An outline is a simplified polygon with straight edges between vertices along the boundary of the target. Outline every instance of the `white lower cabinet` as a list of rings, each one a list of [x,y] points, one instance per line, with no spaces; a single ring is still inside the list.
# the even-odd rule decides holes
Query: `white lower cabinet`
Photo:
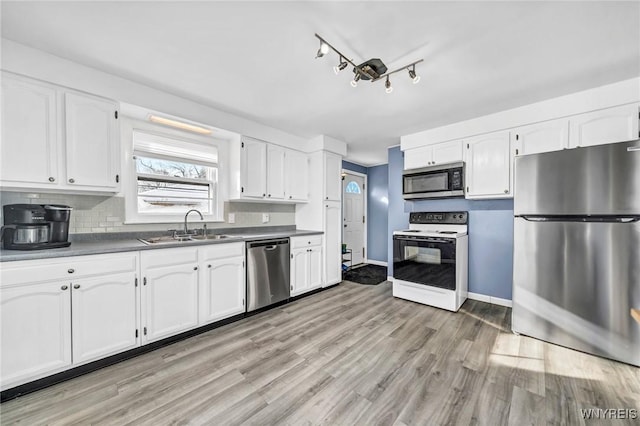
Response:
[[[221,245],[214,245],[200,250],[200,285],[199,304],[200,308],[199,317],[200,326],[209,323],[245,312],[245,272],[244,243],[232,243]]]
[[[71,366],[71,292],[68,282],[57,281],[34,284],[30,284],[9,288],[0,288],[1,349],[0,384],[3,390],[65,369]],[[23,270],[28,275],[28,268]]]
[[[321,287],[323,280],[322,265],[323,261],[322,240],[322,236],[313,236],[309,237],[293,237],[290,239],[291,243],[291,260],[290,264],[291,274],[291,296],[296,296],[315,289]]]
[[[198,323],[198,259],[197,248],[187,247],[147,251],[141,253],[141,274],[143,278],[142,295],[142,311],[143,343],[153,342],[196,327]]]

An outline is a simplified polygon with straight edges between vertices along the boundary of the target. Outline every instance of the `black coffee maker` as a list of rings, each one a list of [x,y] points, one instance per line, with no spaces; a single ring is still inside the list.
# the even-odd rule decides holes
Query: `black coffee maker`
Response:
[[[3,206],[4,225],[2,229],[2,240],[4,249],[15,250],[34,250],[67,247],[71,244],[68,240],[69,221],[72,208],[68,206],[58,205],[13,204]]]

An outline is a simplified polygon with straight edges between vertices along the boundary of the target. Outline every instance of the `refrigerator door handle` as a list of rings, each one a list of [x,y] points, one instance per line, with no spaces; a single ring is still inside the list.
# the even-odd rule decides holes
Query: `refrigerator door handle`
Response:
[[[640,151],[640,146],[635,146],[631,147],[627,147],[627,151],[629,152]]]
[[[629,216],[607,217],[600,216],[588,217],[557,217],[549,216],[545,217],[533,216],[516,216],[530,222],[580,222],[591,223],[595,222],[600,223],[632,223],[640,221],[640,216]]]

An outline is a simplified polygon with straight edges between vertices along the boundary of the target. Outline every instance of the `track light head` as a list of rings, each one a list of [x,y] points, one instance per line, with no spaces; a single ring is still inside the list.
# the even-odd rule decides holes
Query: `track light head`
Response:
[[[317,52],[316,57],[317,58],[323,57],[329,50],[329,46],[326,42],[322,41],[320,42],[320,46]]]
[[[415,69],[415,65],[413,65],[413,69],[409,70],[409,75],[413,82],[413,84],[417,84],[420,80],[420,76],[416,74]]]
[[[346,68],[348,64],[343,58],[344,57],[340,57],[340,63],[337,65],[333,67],[334,72],[336,75],[340,73],[339,72]]]
[[[385,82],[385,92],[388,94],[392,93],[393,89],[390,82],[388,75]]]
[[[358,81],[359,81],[361,77],[359,73],[356,73],[353,80],[350,83],[353,88],[357,87]]]

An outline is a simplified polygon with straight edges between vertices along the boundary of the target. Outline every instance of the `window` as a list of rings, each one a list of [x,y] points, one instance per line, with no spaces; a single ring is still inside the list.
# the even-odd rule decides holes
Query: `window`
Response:
[[[345,188],[345,192],[347,193],[360,194],[361,192],[361,190],[357,182],[353,181],[350,181]]]
[[[195,208],[212,220],[218,219],[218,149],[211,143],[203,143],[134,130],[133,135],[133,153],[135,180],[135,197],[130,197],[129,201],[135,205],[135,218],[145,222],[172,222],[182,219],[185,213]]]

